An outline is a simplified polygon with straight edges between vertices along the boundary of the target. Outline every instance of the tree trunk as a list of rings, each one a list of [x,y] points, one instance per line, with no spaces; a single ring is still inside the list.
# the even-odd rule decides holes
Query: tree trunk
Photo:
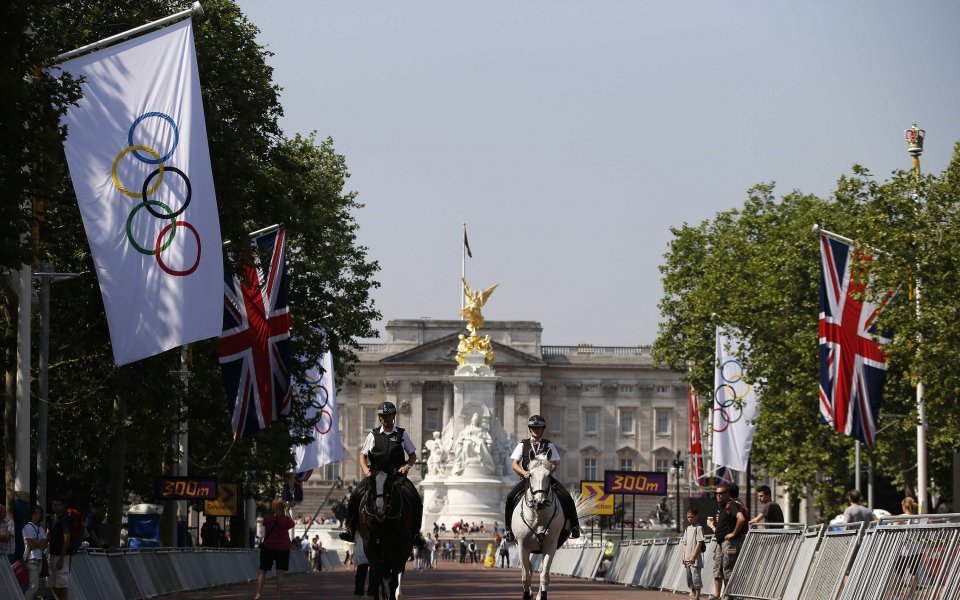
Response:
[[[125,401],[121,395],[117,395],[114,400],[112,417],[114,436],[111,445],[109,496],[107,502],[107,512],[109,516],[105,533],[107,544],[113,548],[120,548],[121,520],[125,499],[125,466],[127,430],[124,424],[126,417],[126,410]]]
[[[2,289],[4,314],[4,328],[2,342],[5,363],[4,375],[5,379],[3,423],[4,441],[4,504],[12,507],[15,499],[15,456],[16,434],[16,321],[19,308],[18,298],[13,286],[9,273],[0,276],[0,289]]]

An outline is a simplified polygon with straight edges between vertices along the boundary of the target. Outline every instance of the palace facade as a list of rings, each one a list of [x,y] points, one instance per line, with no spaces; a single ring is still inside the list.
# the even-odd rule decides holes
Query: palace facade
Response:
[[[604,347],[583,344],[572,346],[544,346],[541,342],[542,326],[536,321],[485,321],[482,334],[491,336],[496,360],[492,365],[498,379],[494,414],[513,443],[527,436],[526,422],[530,414],[541,414],[547,419],[546,437],[555,443],[563,458],[556,477],[571,490],[579,490],[580,480],[602,480],[605,470],[669,471],[678,450],[686,462],[689,451],[687,389],[679,373],[655,366],[648,346]],[[408,430],[423,460],[423,444],[452,420],[454,389],[450,379],[456,367],[458,336],[465,331],[462,320],[390,320],[386,327],[386,343],[365,344],[353,372],[341,387],[337,399],[342,440],[346,454],[344,462],[314,474],[314,485],[340,476],[346,483],[360,478],[356,456],[368,432],[377,425],[376,407],[386,400],[398,406],[397,425]],[[421,481],[421,469],[410,471],[414,483]]]

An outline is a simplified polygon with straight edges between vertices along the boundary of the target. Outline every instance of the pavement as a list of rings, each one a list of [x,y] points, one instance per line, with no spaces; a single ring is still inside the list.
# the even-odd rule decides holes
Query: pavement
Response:
[[[403,579],[403,600],[436,600],[459,599],[485,600],[523,597],[519,569],[488,569],[476,564],[462,564],[454,562],[441,562],[436,569],[422,571],[408,570]],[[561,576],[552,576],[548,589],[550,600],[685,600],[688,595],[647,590]],[[284,576],[283,600],[322,598],[326,600],[354,600],[359,597],[352,595],[355,574],[352,568],[341,565],[334,569],[312,574],[288,574]],[[204,590],[159,596],[165,600],[249,600],[255,597],[256,581]],[[277,588],[273,579],[268,579],[264,589],[263,599],[277,598]],[[536,573],[532,585],[535,594],[539,584],[539,577]]]

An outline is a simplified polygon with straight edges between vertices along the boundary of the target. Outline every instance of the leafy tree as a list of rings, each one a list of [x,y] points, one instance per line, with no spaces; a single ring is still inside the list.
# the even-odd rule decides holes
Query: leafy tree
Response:
[[[189,472],[240,482],[245,493],[257,497],[275,493],[292,465],[290,447],[313,427],[298,396],[290,424],[279,423],[254,438],[233,441],[214,339],[190,345],[189,379],[180,378],[180,353],[176,350],[120,367],[114,367],[101,297],[76,202],[65,167],[57,113],[48,117],[55,128],[42,150],[50,163],[48,187],[37,193],[45,205],[45,219],[39,232],[39,259],[82,276],[54,286],[52,305],[50,451],[51,486],[73,492],[77,503],[90,497],[109,497],[108,512],[117,516],[128,499],[153,499],[153,479],[177,460],[173,442],[183,414],[189,422]],[[196,47],[222,234],[237,256],[224,265],[229,272],[248,257],[248,232],[277,222],[287,228],[292,322],[297,378],[328,348],[333,349],[338,376],[346,376],[358,338],[376,336],[371,324],[379,316],[369,295],[378,266],[357,241],[353,213],[363,207],[345,187],[349,175],[344,157],[336,153],[331,139],[318,143],[314,135],[286,138],[277,123],[282,111],[266,51],[255,42],[257,30],[229,0],[204,1],[205,16],[195,20]],[[37,64],[48,63],[57,53],[124,31],[185,8],[189,3],[151,0],[131,4],[112,0],[62,3],[38,2],[33,20],[44,25],[29,44]],[[119,521],[111,519],[107,539],[119,541]],[[70,82],[51,80],[58,94],[68,94]],[[28,229],[30,219],[4,205],[2,216],[17,213]],[[48,104],[55,94],[35,96]],[[19,248],[25,260],[32,252]]]
[[[812,225],[817,224],[857,240],[862,247],[882,247],[886,253],[871,264],[871,291],[877,295],[916,278],[916,265],[933,283],[923,285],[924,309],[918,322],[912,302],[903,299],[893,304],[881,319],[881,327],[894,327],[897,335],[888,349],[888,379],[877,445],[870,453],[877,465],[908,493],[914,492],[916,457],[915,430],[916,408],[912,396],[912,375],[922,369],[928,388],[930,471],[939,492],[947,491],[949,459],[957,442],[957,397],[954,353],[958,345],[948,324],[960,307],[949,244],[957,235],[957,159],[941,178],[928,177],[920,186],[926,204],[920,212],[912,195],[917,186],[909,175],[898,171],[889,182],[879,184],[860,166],[841,179],[830,201],[795,192],[776,200],[772,184],[753,187],[742,208],[723,212],[698,225],[677,227],[662,268],[664,296],[660,304],[663,319],[654,349],[656,359],[678,370],[692,364],[688,378],[698,391],[713,390],[714,326],[722,324],[738,328],[751,345],[747,356],[742,357],[746,372],[761,385],[761,411],[751,459],[794,492],[814,494],[824,510],[837,511],[851,482],[853,440],[818,423],[818,296],[820,256]],[[925,335],[920,355],[915,342],[920,331]]]

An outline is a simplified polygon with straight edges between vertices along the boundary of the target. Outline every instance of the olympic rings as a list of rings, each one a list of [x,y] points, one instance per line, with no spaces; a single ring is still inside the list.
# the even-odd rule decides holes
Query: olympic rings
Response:
[[[155,250],[149,250],[139,245],[134,239],[131,232],[131,224],[134,216],[140,208],[147,207],[151,204],[157,205],[165,209],[169,212],[173,212],[167,205],[161,202],[152,200],[147,200],[135,206],[128,216],[126,223],[126,233],[128,240],[135,249],[139,252],[146,255],[153,255],[159,252]],[[159,249],[159,251],[166,250],[172,242],[175,236],[176,228],[176,221],[171,229],[170,237]]]
[[[333,420],[332,413],[326,410],[322,410],[320,419],[315,427],[315,432],[321,435],[326,435],[332,429],[333,425]],[[328,423],[325,429],[321,430],[321,424],[324,420],[324,414],[328,419]]]
[[[159,265],[166,273],[176,276],[186,276],[192,274],[199,266],[201,255],[201,242],[199,234],[192,225],[185,221],[175,221],[163,228],[158,236],[156,243],[156,259]],[[195,263],[189,269],[181,271],[172,269],[165,264],[161,256],[161,238],[171,229],[177,225],[181,225],[192,231],[196,239],[197,245],[197,255]]]
[[[148,202],[147,210],[156,217],[160,219],[172,219],[177,217],[184,212],[191,202],[192,196],[192,187],[189,178],[179,169],[172,167],[167,167],[167,171],[177,173],[183,180],[186,186],[186,198],[182,206],[176,211],[166,216],[162,215],[152,208]],[[147,203],[149,194],[148,185],[153,177],[163,172],[163,164],[158,169],[154,170],[147,178],[144,182],[142,189],[142,198]]]
[[[740,412],[735,419],[731,419],[725,408],[717,408],[712,411],[715,413],[719,413],[721,417],[725,422],[722,428],[717,428],[716,424],[713,425],[713,431],[717,433],[722,433],[731,425],[741,420],[743,416],[742,406],[734,406]]]
[[[189,222],[176,219],[186,211],[192,200],[192,186],[188,176],[181,170],[164,164],[173,154],[179,145],[179,129],[175,121],[167,114],[160,112],[147,112],[136,118],[129,128],[127,139],[128,146],[118,154],[113,163],[111,172],[113,184],[123,194],[129,197],[143,199],[128,214],[125,229],[127,239],[136,251],[142,254],[154,256],[159,266],[165,273],[175,276],[188,276],[195,272],[199,266],[202,253],[202,245],[199,233]],[[195,262],[188,268],[184,270],[173,269],[164,262],[161,253],[169,248],[175,237],[178,226],[186,227],[194,234],[197,245],[197,254]],[[144,120],[152,117],[159,118],[167,122],[173,130],[173,143],[163,156],[149,146],[134,144],[134,134],[138,125]],[[119,179],[117,172],[120,161],[131,151],[135,158],[146,164],[157,165],[156,169],[147,176],[139,194],[126,189]],[[154,217],[169,222],[160,232],[152,250],[140,245],[134,238],[132,232],[132,222],[135,215],[142,208],[146,208]],[[166,170],[179,174],[186,187],[186,197],[182,206],[176,211],[166,204],[157,200],[150,200],[150,196],[160,187]],[[167,214],[161,214],[154,206],[163,208]],[[148,153],[153,159],[146,156],[140,151]],[[156,177],[157,181],[151,186],[151,181]]]
[[[150,112],[142,115],[133,122],[128,132],[128,146],[138,149],[142,149],[142,147],[134,146],[133,139],[134,130],[140,122],[149,117],[158,117],[168,122],[173,129],[174,135],[174,141],[169,151],[161,157],[154,154],[155,159],[149,159],[144,157],[134,150],[134,155],[140,160],[148,164],[161,164],[165,162],[170,158],[177,147],[179,142],[179,130],[172,118],[164,113],[158,112]]]
[[[714,395],[717,404],[722,408],[726,408],[733,404],[736,399],[736,393],[734,387],[728,384],[723,384],[716,389]]]
[[[120,161],[126,154],[132,151],[134,155],[139,157],[136,150],[143,150],[158,158],[159,154],[154,150],[146,146],[129,146],[117,155],[112,166],[112,178],[114,185],[118,188],[120,192],[127,196],[134,198],[141,197],[141,194],[129,191],[121,184],[117,175],[117,168]],[[152,194],[162,182],[164,166],[161,162],[159,169],[159,177],[155,186],[145,193]]]

